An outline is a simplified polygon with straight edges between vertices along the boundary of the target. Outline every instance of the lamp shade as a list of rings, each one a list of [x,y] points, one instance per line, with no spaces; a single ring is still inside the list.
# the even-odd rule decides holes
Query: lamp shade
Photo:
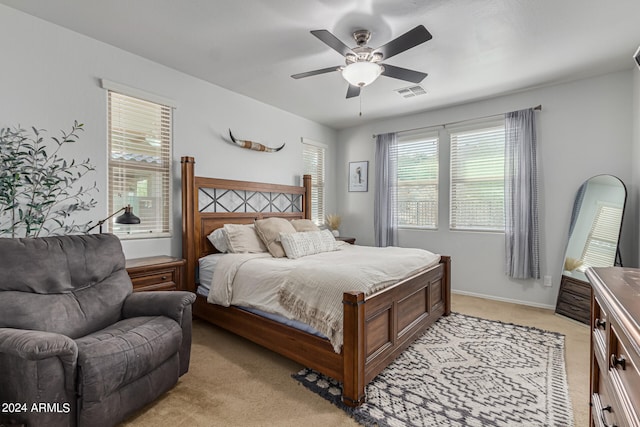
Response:
[[[130,205],[129,205],[124,208],[125,212],[121,215],[117,217],[116,216],[115,222],[119,224],[140,224],[140,218],[139,218],[132,213],[132,209]]]
[[[383,70],[379,64],[365,61],[361,62],[355,62],[348,65],[342,70],[342,75],[344,79],[352,85],[361,87],[366,86],[374,82]]]

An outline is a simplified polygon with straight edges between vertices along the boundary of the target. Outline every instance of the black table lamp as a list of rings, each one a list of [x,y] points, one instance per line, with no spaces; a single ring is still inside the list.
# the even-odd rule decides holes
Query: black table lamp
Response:
[[[116,211],[104,219],[99,221],[85,232],[88,233],[96,227],[99,226],[99,232],[102,233],[102,225],[108,220],[114,216],[118,213],[124,210],[123,214],[115,218],[115,222],[119,224],[140,224],[140,219],[132,213],[132,207],[129,205]]]

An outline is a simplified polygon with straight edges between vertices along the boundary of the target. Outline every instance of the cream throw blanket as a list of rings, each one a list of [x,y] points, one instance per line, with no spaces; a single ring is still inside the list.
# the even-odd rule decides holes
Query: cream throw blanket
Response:
[[[293,260],[285,258],[273,258],[273,262],[282,263],[288,266],[278,292],[280,303],[290,313],[292,318],[309,325],[327,337],[330,341],[336,353],[340,352],[343,342],[343,293],[349,291],[358,291],[369,295],[416,272],[434,265],[440,261],[440,256],[421,249],[391,247],[381,248],[352,245],[341,245],[338,250],[307,256]],[[210,303],[229,306],[232,300],[234,276],[242,266],[257,258],[269,258],[270,254],[232,254],[221,258],[216,266],[208,299]]]
[[[353,256],[346,256],[348,252],[334,258],[330,264],[309,259],[309,263],[290,271],[279,291],[280,303],[298,320],[311,326],[326,336],[330,341],[336,353],[340,352],[343,342],[343,293],[350,291],[359,291],[369,295],[440,261],[440,256],[421,249],[390,247],[381,248],[358,246]]]

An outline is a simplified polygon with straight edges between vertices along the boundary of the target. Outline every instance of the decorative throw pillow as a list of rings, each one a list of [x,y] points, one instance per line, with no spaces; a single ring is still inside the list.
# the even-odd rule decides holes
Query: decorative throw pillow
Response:
[[[257,220],[255,222],[255,228],[258,235],[272,256],[279,258],[286,255],[280,241],[280,233],[295,233],[296,231],[289,221],[283,218],[277,218],[269,218]]]
[[[210,233],[207,237],[212,244],[218,252],[223,253],[228,252],[228,239],[224,228],[219,228]]]
[[[284,233],[280,233],[281,243],[288,258],[294,259],[305,256],[325,252],[337,250],[337,242],[330,230],[301,232],[290,234]]]
[[[294,219],[290,221],[293,226],[297,232],[318,231],[320,231],[320,228],[312,221],[308,219]]]
[[[233,253],[260,253],[267,252],[267,248],[259,237],[253,224],[225,224],[224,229],[226,233],[228,246],[228,252]]]

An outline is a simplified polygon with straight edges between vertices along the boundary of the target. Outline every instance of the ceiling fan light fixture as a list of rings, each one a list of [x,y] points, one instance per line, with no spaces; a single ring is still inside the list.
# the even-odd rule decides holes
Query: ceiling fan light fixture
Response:
[[[370,62],[355,62],[348,65],[342,69],[342,75],[344,79],[352,85],[362,87],[366,86],[374,82],[379,77],[383,70],[382,66],[378,64]]]

